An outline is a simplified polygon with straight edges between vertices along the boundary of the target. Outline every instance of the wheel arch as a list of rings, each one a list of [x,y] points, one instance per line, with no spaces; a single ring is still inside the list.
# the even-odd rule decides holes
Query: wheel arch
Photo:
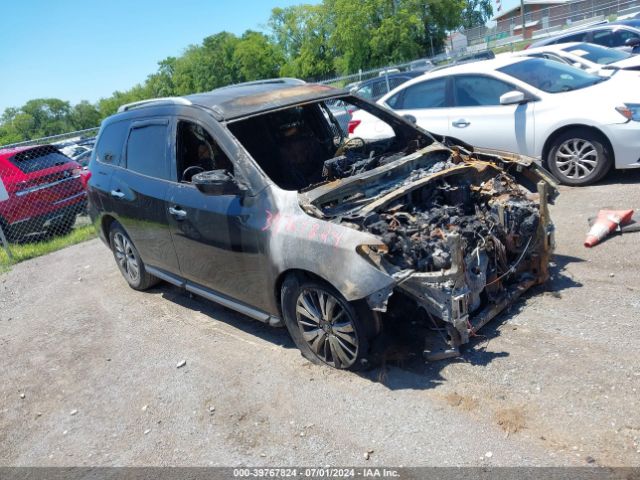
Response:
[[[563,126],[555,130],[552,134],[547,137],[542,150],[541,158],[543,166],[548,166],[548,160],[547,158],[553,144],[558,137],[568,131],[575,129],[583,129],[591,132],[600,137],[602,141],[610,160],[611,164],[615,166],[615,153],[611,143],[607,136],[598,128],[590,125],[576,123]]]

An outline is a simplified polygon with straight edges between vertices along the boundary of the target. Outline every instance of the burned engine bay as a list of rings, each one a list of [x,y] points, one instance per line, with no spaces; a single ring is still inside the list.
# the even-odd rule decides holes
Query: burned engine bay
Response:
[[[543,283],[548,277],[547,265],[553,246],[553,228],[548,216],[547,201],[555,192],[553,181],[535,164],[516,156],[510,159],[500,156],[471,153],[461,148],[452,148],[436,143],[407,155],[403,153],[377,155],[363,143],[324,163],[323,173],[326,183],[301,193],[301,205],[308,213],[375,236],[381,240],[381,244],[361,246],[358,253],[397,280],[395,288],[383,299],[368,299],[372,308],[385,312],[389,296],[400,295],[410,298],[423,313],[447,329],[449,349],[431,356],[438,358],[456,355],[458,346],[468,342],[470,336],[533,285]]]

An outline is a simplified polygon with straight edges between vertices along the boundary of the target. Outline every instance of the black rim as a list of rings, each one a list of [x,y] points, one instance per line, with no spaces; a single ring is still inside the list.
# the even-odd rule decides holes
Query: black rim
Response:
[[[338,299],[326,291],[316,288],[306,288],[301,291],[296,303],[296,318],[304,339],[314,354],[324,362],[337,368],[347,368],[353,365],[357,358],[359,344],[352,318],[348,311]]]

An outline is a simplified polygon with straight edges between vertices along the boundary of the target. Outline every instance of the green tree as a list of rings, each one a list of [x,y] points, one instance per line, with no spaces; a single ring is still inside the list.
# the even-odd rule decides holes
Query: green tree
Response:
[[[101,116],[96,106],[84,100],[72,107],[70,114],[70,118],[73,129],[78,130],[86,129],[95,127],[100,125]]]
[[[279,70],[283,60],[280,52],[267,36],[261,33],[252,31],[246,31],[235,46],[233,56],[233,61],[238,71],[239,76],[242,81],[247,81],[274,77],[278,76]]]
[[[466,0],[466,4],[464,9],[461,14],[461,26],[467,29],[483,25],[493,16],[493,10],[491,0]]]

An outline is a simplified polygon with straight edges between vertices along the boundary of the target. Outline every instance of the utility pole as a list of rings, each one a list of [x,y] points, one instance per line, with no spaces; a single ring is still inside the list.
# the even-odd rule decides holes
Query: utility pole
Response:
[[[524,0],[520,0],[521,6],[521,12],[522,32],[522,38],[524,41],[525,37],[525,17]]]

